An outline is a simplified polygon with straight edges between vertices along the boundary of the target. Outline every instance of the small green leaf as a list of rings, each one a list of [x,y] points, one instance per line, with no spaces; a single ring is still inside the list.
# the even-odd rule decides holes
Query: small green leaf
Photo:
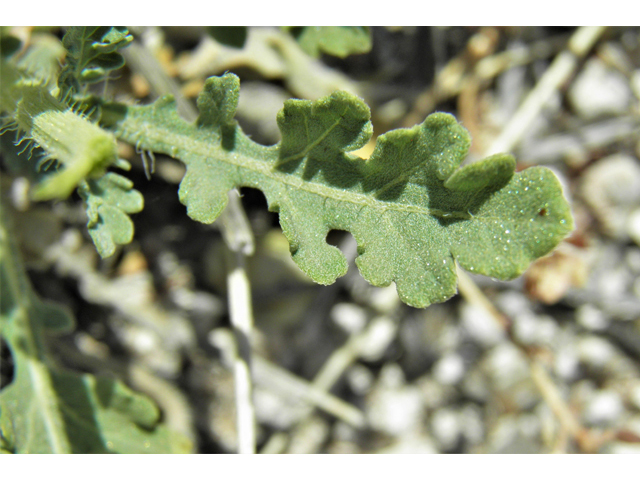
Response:
[[[113,254],[117,245],[130,243],[133,237],[134,229],[133,223],[127,214],[140,212],[143,208],[144,202],[142,195],[138,191],[133,189],[133,183],[123,176],[110,172],[96,180],[89,179],[82,183],[78,192],[85,202],[87,209],[88,222],[86,226],[99,254],[103,257],[107,257]]]
[[[246,41],[248,32],[247,31],[247,27],[239,26],[211,26],[206,28],[207,33],[218,42],[229,47],[242,48]]]
[[[125,27],[70,27],[65,34],[62,41],[68,53],[65,66],[61,72],[59,80],[59,84],[65,93],[70,91],[73,95],[78,92],[83,83],[94,83],[102,80],[111,71],[124,66],[124,57],[117,51],[130,43],[134,40]]]
[[[364,278],[377,287],[395,282],[401,300],[417,308],[448,299],[456,292],[455,260],[468,270],[506,280],[520,275],[530,262],[552,250],[573,228],[571,213],[556,176],[548,169],[536,167],[515,174],[515,161],[510,155],[497,155],[461,168],[470,144],[469,134],[450,114],[432,114],[421,124],[409,129],[399,129],[380,136],[370,159],[365,161],[349,153],[365,144],[372,134],[368,107],[357,97],[340,91],[314,102],[289,100],[277,117],[283,140],[274,147],[263,147],[250,140],[237,126],[229,123],[230,101],[238,84],[231,74],[209,82],[199,101],[203,120],[191,125],[180,118],[170,97],[146,107],[103,106],[118,136],[147,150],[168,154],[183,161],[188,168],[178,193],[192,219],[212,223],[226,205],[228,189],[245,186],[263,190],[271,211],[277,211],[295,263],[316,282],[328,285],[347,272],[347,263],[340,250],[326,243],[326,234],[333,229],[350,231],[357,241],[359,257],[355,260]]]
[[[215,127],[233,124],[239,98],[239,79],[235,76],[229,75],[221,77],[214,77],[207,79],[202,93],[198,96],[197,105],[200,112],[197,122],[198,126]]]
[[[303,50],[313,57],[318,57],[321,53],[325,53],[342,58],[346,57],[353,54],[360,54],[369,52],[371,48],[371,35],[368,27],[319,26],[309,26],[305,27],[293,27],[289,29],[297,40]]]
[[[148,399],[134,392],[117,380],[55,370],[33,358],[14,352],[14,361],[17,366],[13,382],[0,392],[0,447],[14,453],[189,453],[192,448],[189,441],[160,424],[160,414],[156,406]],[[52,418],[47,407],[42,408],[44,403],[54,404],[58,414],[58,418]]]
[[[86,374],[80,375],[57,368],[47,351],[45,329],[52,333],[68,332],[74,322],[63,309],[38,299],[30,284],[8,225],[7,208],[2,204],[0,219],[0,334],[7,343],[15,366],[13,380],[0,391],[0,453],[187,453],[191,451],[190,442],[179,434],[169,431],[160,421],[160,411],[150,400],[132,391],[119,381]]]
[[[21,48],[22,42],[18,38],[8,34],[5,34],[4,31],[0,35],[0,57],[7,58],[11,56]]]

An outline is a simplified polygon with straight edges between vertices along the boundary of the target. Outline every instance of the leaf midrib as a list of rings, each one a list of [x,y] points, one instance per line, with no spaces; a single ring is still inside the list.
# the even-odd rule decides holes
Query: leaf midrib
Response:
[[[213,158],[238,168],[246,169],[262,175],[270,179],[309,193],[343,202],[365,206],[384,211],[393,211],[413,213],[442,218],[470,220],[479,218],[477,216],[471,217],[468,212],[447,211],[402,203],[384,201],[362,193],[337,188],[306,180],[294,175],[272,169],[277,162],[277,155],[279,144],[269,147],[253,144],[263,152],[261,160],[245,154],[240,149],[225,150],[219,146],[220,135],[216,130],[200,129],[178,118],[170,118],[171,124],[166,123],[166,117],[153,124],[152,128],[144,128],[148,122],[142,117],[150,107],[129,107],[127,116],[119,122],[115,132],[117,136],[134,143],[140,148],[165,154],[176,157],[175,145],[180,145],[178,158],[189,167],[196,167],[193,160],[185,157],[195,158],[205,164]],[[204,132],[210,136],[206,139],[202,138]],[[238,135],[244,135],[238,127]],[[140,135],[139,131],[145,131],[145,135]],[[190,134],[184,133],[186,127]],[[335,123],[328,129],[335,128]]]

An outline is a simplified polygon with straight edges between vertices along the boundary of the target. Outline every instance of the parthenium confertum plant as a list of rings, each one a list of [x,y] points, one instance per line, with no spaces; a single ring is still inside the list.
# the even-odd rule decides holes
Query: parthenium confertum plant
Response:
[[[394,130],[379,137],[372,156],[366,161],[351,153],[365,145],[372,135],[369,108],[359,97],[340,91],[316,101],[288,100],[277,118],[283,141],[268,148],[248,139],[234,119],[240,87],[238,77],[230,73],[208,79],[197,103],[200,114],[193,124],[179,117],[173,97],[166,96],[147,106],[130,106],[87,94],[86,85],[104,78],[107,72],[124,63],[118,51],[132,40],[123,28],[87,27],[69,29],[62,42],[68,53],[66,64],[55,80],[35,79],[13,62],[9,51],[3,51],[0,101],[7,126],[42,151],[41,161],[57,161],[58,169],[34,185],[31,196],[36,200],[65,199],[76,187],[86,205],[89,231],[101,256],[113,254],[117,244],[130,243],[134,228],[128,214],[142,210],[142,197],[125,176],[109,171],[112,165],[127,169],[128,164],[117,158],[116,138],[134,145],[137,149],[166,154],[183,162],[187,169],[177,194],[192,219],[211,224],[224,209],[230,188],[254,187],[265,193],[270,211],[277,211],[295,263],[316,282],[328,285],[347,272],[347,262],[341,251],[325,242],[328,231],[335,229],[352,233],[359,247],[356,263],[363,277],[376,287],[395,282],[399,296],[405,303],[419,308],[448,299],[456,292],[455,261],[469,271],[505,280],[519,276],[533,260],[551,251],[573,228],[572,216],[556,176],[548,169],[535,167],[516,173],[514,157],[503,153],[461,167],[471,142],[467,131],[449,114],[435,113],[413,128]],[[2,334],[15,354],[18,349],[11,325],[18,325],[14,306],[3,306]],[[4,390],[0,397],[0,421],[6,421],[7,411],[18,408]],[[25,308],[36,332],[40,310]],[[3,268],[3,282],[12,285],[15,269]],[[9,247],[3,244],[3,267]],[[49,381],[55,387],[55,374],[49,373]]]
[[[230,188],[246,186],[263,190],[271,211],[277,211],[295,263],[316,282],[328,285],[347,272],[347,263],[340,250],[326,243],[326,235],[332,228],[351,232],[358,244],[357,264],[364,278],[374,285],[383,286],[395,282],[401,300],[417,308],[446,300],[456,292],[455,260],[466,270],[506,280],[520,275],[531,261],[551,251],[572,228],[572,217],[556,176],[549,170],[538,166],[515,174],[515,160],[511,155],[499,154],[460,168],[471,142],[467,131],[450,115],[436,112],[415,128],[394,130],[379,137],[373,155],[365,161],[349,153],[367,144],[372,132],[369,109],[361,99],[341,91],[316,101],[289,100],[277,117],[283,140],[273,147],[260,146],[247,137],[233,119],[238,99],[239,81],[234,74],[210,78],[198,99],[199,117],[192,125],[179,117],[172,97],[165,97],[148,106],[102,105],[102,122],[120,138],[143,149],[166,154],[183,161],[188,169],[178,192],[190,218],[207,223],[213,222],[224,208]]]

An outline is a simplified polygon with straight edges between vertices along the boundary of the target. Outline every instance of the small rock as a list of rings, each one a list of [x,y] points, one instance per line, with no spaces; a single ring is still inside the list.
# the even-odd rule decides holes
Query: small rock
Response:
[[[488,453],[540,453],[541,447],[539,441],[540,423],[534,414],[517,416],[511,415],[504,415],[500,417],[489,433]]]
[[[355,364],[347,372],[346,379],[352,391],[358,395],[364,395],[370,391],[374,381],[374,377],[371,371],[361,364]]]
[[[482,362],[482,369],[490,380],[492,389],[498,393],[501,399],[509,408],[521,410],[531,408],[539,401],[540,393],[531,380],[529,365],[527,359],[514,345],[505,343],[499,345],[492,350]]]
[[[485,433],[485,427],[481,409],[477,406],[471,404],[464,407],[460,412],[460,419],[462,427],[462,435],[469,444],[473,445],[477,445],[484,441]]]
[[[606,452],[613,454],[629,454],[640,455],[640,444],[629,443],[623,442],[614,442],[607,447]]]
[[[254,400],[255,412],[257,420],[264,424],[280,430],[285,430],[291,428],[307,411],[310,408],[303,402],[288,398],[256,385],[254,389]]]
[[[421,435],[415,434],[409,434],[398,439],[398,441],[390,446],[371,453],[382,454],[435,454],[439,452],[435,447],[430,439]]]
[[[504,344],[496,347],[488,354],[483,363],[484,369],[493,381],[496,387],[500,390],[505,389],[512,385],[529,377],[529,367],[526,359],[520,351],[513,344]]]
[[[579,360],[578,355],[574,348],[569,347],[567,348],[562,348],[556,353],[554,367],[555,373],[562,379],[566,381],[573,381],[578,377],[579,371]]]
[[[506,338],[505,332],[490,314],[486,310],[477,307],[464,301],[461,308],[461,326],[468,336],[484,347],[491,347],[497,344]]]
[[[404,385],[404,376],[399,366],[392,364],[384,367],[380,374],[378,382],[366,399],[366,413],[370,423],[373,428],[394,436],[399,436],[418,429],[423,422],[424,406],[420,389],[414,386]]]
[[[463,358],[455,352],[447,354],[437,361],[433,368],[434,377],[441,383],[447,385],[453,385],[459,382],[464,377],[465,369]]]
[[[631,388],[629,398],[630,401],[635,408],[640,411],[640,383],[636,383],[636,385]]]
[[[633,72],[631,82],[631,86],[636,98],[640,99],[640,69],[638,69]]]
[[[453,449],[457,444],[462,434],[460,418],[458,412],[447,408],[442,408],[434,412],[430,423],[432,433],[441,451],[447,451]]]
[[[373,319],[361,337],[359,352],[360,357],[368,361],[377,361],[381,359],[389,345],[396,336],[398,327],[397,322],[390,318],[385,316],[381,316]]]
[[[602,272],[598,278],[597,284],[602,296],[607,299],[620,299],[624,297],[633,279],[629,272],[621,265]]]
[[[594,336],[589,336],[578,340],[577,344],[580,360],[587,365],[593,368],[602,369],[615,357],[615,351],[612,345],[607,341],[601,338]]]
[[[636,210],[640,200],[640,165],[637,159],[627,154],[619,153],[604,158],[589,167],[583,175],[580,187],[581,196],[590,207],[603,228],[604,232],[614,238],[623,240],[628,238],[628,219],[632,212]]]
[[[515,338],[524,344],[528,345],[532,345],[536,343],[536,338],[537,328],[535,315],[530,313],[527,313],[516,316],[513,327],[513,331]]]
[[[625,265],[630,269],[633,274],[640,276],[640,249],[633,247],[628,248],[625,256]]]
[[[604,427],[613,425],[624,412],[624,408],[622,400],[619,394],[613,391],[599,391],[593,395],[583,412],[583,416],[585,421],[588,425]]]
[[[313,416],[297,427],[292,431],[291,439],[288,450],[289,454],[311,454],[319,452],[327,438],[330,432],[329,426],[326,421],[318,416]]]
[[[449,403],[453,398],[455,394],[455,388],[452,386],[444,385],[429,375],[425,375],[415,382],[420,390],[425,408],[430,410],[434,410]]]
[[[596,331],[600,331],[605,329],[609,325],[610,321],[608,317],[600,310],[590,304],[585,304],[580,306],[576,310],[576,319],[578,323],[587,330]]]
[[[640,246],[640,207],[631,213],[628,218],[627,223],[627,231],[629,236],[636,244]]]
[[[490,386],[486,376],[478,366],[473,366],[466,374],[463,379],[460,386],[465,395],[471,399],[478,402],[487,402],[491,394]]]
[[[569,90],[568,98],[573,108],[579,116],[585,119],[592,119],[607,115],[619,115],[628,111],[631,107],[632,93],[628,80],[623,74],[607,66],[604,62],[597,58],[589,59]]]
[[[345,331],[348,333],[355,333],[361,331],[366,324],[367,317],[365,311],[360,307],[351,303],[338,303],[331,309],[330,316],[333,321]]]
[[[509,290],[497,296],[496,300],[496,304],[507,316],[514,317],[525,312],[531,312],[531,302],[521,293],[519,291]]]

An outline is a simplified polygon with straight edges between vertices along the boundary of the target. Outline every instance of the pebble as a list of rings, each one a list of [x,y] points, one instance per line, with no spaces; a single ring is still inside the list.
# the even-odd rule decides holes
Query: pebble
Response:
[[[409,434],[401,438],[390,446],[371,453],[382,454],[434,454],[439,453],[432,441],[424,436],[415,434]]]
[[[360,364],[354,364],[347,372],[346,379],[352,391],[357,395],[364,395],[369,392],[375,379],[371,370]]]
[[[499,345],[492,350],[482,362],[483,370],[491,382],[491,386],[494,391],[509,408],[522,410],[532,408],[539,401],[540,393],[531,380],[529,365],[523,353],[518,350],[514,345],[505,343]]]
[[[425,407],[430,410],[434,410],[451,402],[455,394],[455,388],[452,386],[442,384],[429,375],[426,375],[417,380],[416,384],[420,390],[422,396],[422,400]]]
[[[483,420],[482,410],[477,405],[469,404],[460,410],[460,422],[462,426],[462,435],[469,444],[473,445],[477,445],[484,441],[485,433],[484,418]]]
[[[394,436],[399,436],[418,429],[423,422],[424,406],[420,389],[413,385],[405,385],[404,375],[397,363],[384,366],[380,374],[378,382],[367,397],[366,402],[366,413],[372,428]]]
[[[463,378],[465,371],[464,359],[458,353],[449,353],[439,359],[433,367],[433,373],[435,378],[441,383],[447,385],[453,385],[458,383]]]
[[[633,279],[627,269],[621,265],[605,271],[600,274],[597,284],[602,296],[607,299],[619,299],[624,297]]]
[[[510,414],[500,417],[489,433],[489,441],[487,446],[490,453],[539,453],[541,448],[539,439],[541,428],[540,420],[533,414],[525,414],[517,416]]]
[[[568,99],[575,112],[584,119],[592,119],[607,115],[618,115],[623,114],[631,108],[632,92],[627,79],[623,74],[607,66],[604,62],[597,58],[589,59],[571,86],[568,93]]]
[[[583,304],[576,309],[576,322],[584,328],[591,331],[602,331],[610,324],[610,320],[602,311],[590,304]]]
[[[465,395],[471,399],[478,402],[487,402],[491,395],[490,386],[486,376],[479,367],[474,366],[467,372],[462,381],[460,386]]]
[[[631,213],[628,218],[627,223],[627,232],[629,236],[636,244],[640,246],[640,207]]]
[[[362,359],[369,361],[377,361],[381,359],[389,345],[393,341],[396,336],[398,328],[397,322],[386,316],[380,316],[373,319],[367,329],[360,338],[359,354]]]
[[[260,423],[267,425],[280,430],[285,430],[293,427],[304,414],[309,407],[300,401],[296,401],[291,398],[287,398],[274,392],[256,385],[253,393],[256,418]]]
[[[587,425],[603,427],[612,426],[620,417],[624,411],[623,403],[619,393],[612,391],[597,391],[588,402],[583,411],[583,417]]]
[[[627,249],[625,257],[625,264],[631,271],[635,276],[640,276],[640,249],[633,247]]]
[[[606,234],[618,239],[626,239],[628,235],[628,218],[632,211],[636,210],[640,200],[640,163],[637,158],[625,153],[618,153],[606,157],[593,164],[584,172],[580,186],[580,191],[583,198],[590,207],[602,226]]]
[[[559,349],[555,354],[554,369],[556,375],[565,381],[573,381],[579,376],[579,358],[577,353],[572,346],[567,346],[569,347]]]
[[[512,385],[529,377],[529,367],[526,359],[520,351],[513,344],[501,344],[493,349],[487,356],[484,361],[484,367],[486,372],[491,378],[495,386],[500,390],[505,389]]]
[[[631,85],[636,98],[640,99],[640,69],[638,69],[633,72],[631,81]]]
[[[415,429],[420,426],[423,420],[423,408],[422,397],[419,390],[414,387],[406,387],[399,390],[386,390],[373,393],[369,397],[366,411],[371,427],[377,430],[396,436],[401,436]]]
[[[441,451],[447,451],[453,449],[460,439],[462,432],[459,413],[454,410],[447,408],[441,408],[434,412],[431,418],[430,425],[433,436],[438,446]]]
[[[631,388],[630,391],[629,400],[634,407],[638,410],[640,411],[640,383],[636,381],[636,385]]]
[[[537,328],[535,315],[528,313],[524,313],[514,318],[513,331],[515,338],[524,344],[529,345],[537,344]]]
[[[526,312],[532,312],[531,303],[520,291],[509,290],[497,296],[495,302],[497,307],[509,317],[515,317]]]
[[[461,308],[461,327],[468,336],[482,346],[486,347],[490,347],[494,346],[506,338],[505,333],[495,320],[485,309],[479,308],[464,301]]]
[[[318,453],[322,447],[330,433],[330,428],[325,420],[317,416],[313,416],[300,425],[294,428],[287,453],[294,454],[309,454]]]
[[[359,332],[365,327],[367,319],[366,312],[360,307],[351,303],[338,303],[331,309],[330,316],[334,323],[340,327],[346,332],[351,334]]]
[[[614,358],[615,352],[614,348],[608,341],[596,336],[589,336],[581,338],[577,342],[577,348],[580,360],[585,364],[596,369],[602,369]]]

